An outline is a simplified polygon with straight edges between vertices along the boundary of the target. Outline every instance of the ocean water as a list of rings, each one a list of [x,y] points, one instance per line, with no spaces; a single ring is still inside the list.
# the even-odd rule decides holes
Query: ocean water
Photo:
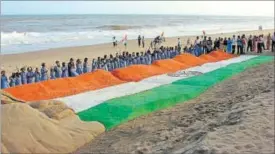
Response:
[[[265,29],[274,28],[274,18],[270,17],[247,17],[213,16],[159,15],[27,15],[23,16],[1,16],[1,53],[6,54],[19,53],[31,51],[35,51],[53,48],[99,44],[104,43],[111,42],[113,36],[116,36],[117,40],[121,40],[126,33],[129,39],[136,39],[138,35],[143,35],[147,38],[152,38],[164,32],[165,37],[192,35],[201,35],[203,30],[208,34],[218,33],[233,32],[247,30],[257,30],[260,24]]]

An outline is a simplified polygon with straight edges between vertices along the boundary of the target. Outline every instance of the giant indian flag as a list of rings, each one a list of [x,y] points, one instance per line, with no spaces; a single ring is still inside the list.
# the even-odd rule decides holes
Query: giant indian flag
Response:
[[[100,70],[71,78],[63,78],[9,88],[4,90],[20,99],[27,101],[52,100],[57,100],[63,102],[74,110],[81,120],[88,121],[97,121],[103,124],[108,130],[122,123],[140,116],[165,108],[170,107],[178,103],[182,103],[198,96],[212,86],[237,74],[251,67],[274,60],[271,56],[259,56],[245,55],[239,56],[231,55],[221,51],[214,51],[209,54],[198,57],[188,54],[181,54],[172,59],[160,60],[155,62],[151,65],[134,65],[124,68],[117,69],[111,72]]]

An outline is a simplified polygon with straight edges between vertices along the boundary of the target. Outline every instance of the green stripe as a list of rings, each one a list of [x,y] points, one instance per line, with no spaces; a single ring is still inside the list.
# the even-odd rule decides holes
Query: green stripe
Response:
[[[132,95],[113,99],[107,101],[89,109],[83,111],[78,114],[81,119],[85,121],[98,121],[104,124],[107,130],[109,130],[114,127],[124,122],[128,121],[137,117],[143,115],[150,113],[154,111],[169,107],[174,105],[194,98],[198,96],[212,86],[243,71],[248,68],[267,62],[272,61],[274,57],[268,56],[258,56],[258,57],[251,59],[247,61],[235,64],[228,65],[228,66],[220,69],[197,76],[185,79],[180,80],[168,85],[164,85],[147,91]]]

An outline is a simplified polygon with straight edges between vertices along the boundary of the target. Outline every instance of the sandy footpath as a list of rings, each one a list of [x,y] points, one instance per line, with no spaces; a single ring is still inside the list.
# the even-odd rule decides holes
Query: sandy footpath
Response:
[[[100,136],[91,143],[79,149],[76,153],[136,153],[140,154],[145,153],[171,153],[194,154],[252,154],[264,153],[269,154],[274,153],[274,61],[257,67],[251,68],[240,74],[215,86],[197,98],[183,104],[179,104],[174,107],[156,112],[149,115],[138,118],[122,125]]]
[[[115,55],[116,52],[121,52],[125,48],[120,44],[117,48],[113,48],[111,41],[110,43],[104,44],[87,46],[73,47],[62,48],[52,49],[34,52],[28,52],[19,54],[1,55],[0,58],[1,69],[5,69],[8,75],[12,72],[15,72],[17,67],[20,68],[24,66],[40,67],[41,63],[44,62],[46,63],[48,67],[54,64],[56,60],[63,62],[67,62],[72,57],[76,59],[79,58],[83,60],[87,56],[90,60],[99,56],[103,57],[104,54],[111,54]],[[269,30],[257,31],[250,31],[231,33],[220,34],[210,35],[206,35],[212,37],[213,41],[217,37],[232,37],[233,34],[238,35],[244,34],[249,35],[257,35],[262,34],[266,35],[269,33],[273,33],[274,29]],[[137,40],[129,40],[128,43],[128,51],[133,52],[144,51],[144,49],[137,46]],[[164,46],[177,46],[177,37],[172,37],[170,38],[166,38],[166,42],[163,43]],[[184,46],[186,43],[188,38],[195,41],[195,36],[180,36],[181,40]],[[145,49],[148,49],[151,39],[146,39],[145,45],[146,43]]]

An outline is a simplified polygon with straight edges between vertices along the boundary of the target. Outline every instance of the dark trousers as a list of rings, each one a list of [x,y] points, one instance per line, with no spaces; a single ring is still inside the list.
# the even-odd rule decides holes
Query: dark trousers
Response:
[[[258,53],[262,53],[262,49],[263,45],[262,43],[258,43],[257,49],[258,47]]]
[[[252,51],[252,43],[249,43],[247,47],[247,52],[250,51]]]
[[[243,54],[243,47],[240,45],[238,45],[237,48],[237,54]]]
[[[140,48],[141,44],[141,41],[139,39],[138,41],[138,45]]]
[[[236,45],[232,45],[232,53],[235,54]]]
[[[272,45],[271,50],[273,53],[275,50],[275,41],[272,41]]]

